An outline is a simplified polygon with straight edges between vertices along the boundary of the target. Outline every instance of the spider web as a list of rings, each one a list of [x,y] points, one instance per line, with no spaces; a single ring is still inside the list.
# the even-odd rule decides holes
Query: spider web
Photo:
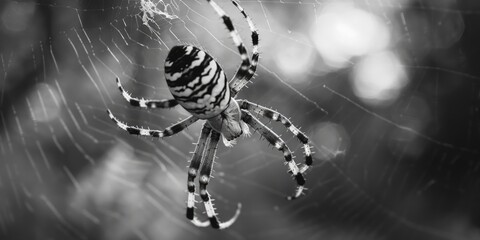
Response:
[[[286,115],[311,138],[315,158],[314,166],[307,174],[307,194],[296,201],[286,201],[285,196],[292,193],[295,184],[286,172],[282,156],[255,133],[251,138],[241,138],[233,148],[219,147],[214,176],[209,186],[221,219],[226,220],[234,214],[238,202],[242,203],[242,212],[235,225],[224,231],[196,228],[185,219],[187,166],[201,127],[199,122],[176,136],[160,140],[130,136],[118,128],[107,118],[107,107],[128,124],[161,129],[188,116],[182,108],[145,110],[132,107],[120,96],[114,80],[118,75],[127,90],[135,96],[156,99],[171,98],[163,77],[163,62],[170,48],[179,44],[193,44],[211,53],[231,78],[240,63],[240,58],[222,22],[205,1],[148,0],[96,1],[51,0],[47,1],[1,1],[0,6],[0,235],[2,239],[272,239],[480,239],[480,160],[480,117],[480,73],[477,66],[480,5],[474,1],[435,0],[281,1],[257,0],[240,2],[259,29],[261,58],[257,76],[238,96],[275,109]],[[229,14],[249,50],[251,46],[249,27],[230,1],[216,0]],[[301,143],[277,123],[264,121],[281,136],[295,153],[297,162],[303,162]],[[203,207],[198,203],[197,216],[206,220]]]

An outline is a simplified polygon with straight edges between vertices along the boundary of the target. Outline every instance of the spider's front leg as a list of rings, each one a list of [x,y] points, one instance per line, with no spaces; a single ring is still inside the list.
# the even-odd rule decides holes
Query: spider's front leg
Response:
[[[195,216],[194,210],[195,206],[195,185],[194,181],[197,175],[201,162],[206,143],[209,136],[212,130],[206,122],[203,127],[193,155],[190,164],[188,171],[188,180],[187,184],[188,190],[187,204],[186,217],[191,220],[194,225],[198,227],[206,227],[210,225],[209,221],[205,221],[203,222],[198,220]]]
[[[211,225],[213,228],[220,229],[224,229],[232,225],[236,220],[240,213],[241,205],[239,202],[235,215],[229,220],[225,222],[221,222],[219,221],[212,202],[212,199],[206,188],[209,182],[213,166],[216,150],[221,134],[215,131],[212,131],[210,140],[209,144],[204,161],[203,165],[200,171],[199,181],[200,185],[200,195],[204,203],[205,209]]]
[[[304,189],[305,179],[302,173],[293,159],[292,154],[290,150],[283,140],[274,132],[257,119],[251,114],[247,110],[242,110],[242,120],[257,131],[271,144],[278,150],[283,152],[284,157],[288,165],[289,170],[293,175],[297,183],[297,187],[295,193],[291,196],[286,197],[289,201],[297,198],[302,194]]]

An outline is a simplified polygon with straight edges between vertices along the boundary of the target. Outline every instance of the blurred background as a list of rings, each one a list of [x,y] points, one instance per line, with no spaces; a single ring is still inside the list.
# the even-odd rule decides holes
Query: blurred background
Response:
[[[314,167],[307,172],[306,195],[294,201],[284,200],[296,187],[287,171],[282,155],[256,133],[248,138],[241,137],[232,149],[219,144],[213,179],[208,186],[221,220],[232,217],[239,202],[243,204],[237,223],[225,231],[194,227],[185,217],[187,166],[201,129],[201,123],[196,123],[178,135],[160,140],[129,135],[114,125],[105,113],[108,107],[121,120],[132,125],[162,129],[190,115],[182,108],[146,110],[129,106],[119,93],[114,80],[118,76],[127,90],[135,96],[153,99],[172,98],[164,80],[163,64],[170,47],[182,44],[192,44],[205,50],[217,60],[229,77],[233,76],[241,61],[225,26],[206,1],[158,0],[71,0],[0,1],[0,239],[293,239],[480,239],[480,81],[479,55],[480,2],[472,0],[350,0],[291,1],[263,0],[239,1],[257,27],[260,37],[260,64],[255,79],[238,96],[280,111],[310,137],[314,153]],[[248,24],[229,0],[216,0],[233,21],[248,49],[252,49]],[[297,162],[304,162],[302,144],[280,124],[262,120],[280,135],[295,153]],[[207,219],[200,201],[195,212],[200,219]]]

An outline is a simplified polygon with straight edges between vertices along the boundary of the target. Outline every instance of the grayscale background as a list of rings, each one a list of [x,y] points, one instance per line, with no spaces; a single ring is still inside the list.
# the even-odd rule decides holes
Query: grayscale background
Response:
[[[129,135],[114,125],[105,113],[108,107],[122,120],[136,126],[162,129],[190,115],[182,108],[147,110],[131,107],[120,95],[113,79],[120,77],[127,91],[138,97],[161,99],[171,97],[164,79],[163,63],[170,48],[180,44],[191,44],[202,48],[215,58],[230,79],[240,64],[240,57],[223,23],[206,1],[176,0],[66,0],[20,1],[0,0],[0,239],[100,239],[104,240],[157,239],[394,239],[458,239],[467,240],[480,239],[480,58],[480,2],[473,0],[303,0],[245,0],[240,2],[257,26],[260,37],[260,63],[255,79],[237,96],[280,111],[311,138],[315,166],[307,172],[307,194],[292,202],[285,199],[296,185],[287,172],[282,154],[255,133],[250,137],[241,137],[232,149],[219,144],[214,175],[209,187],[221,220],[232,217],[238,203],[242,203],[241,215],[234,225],[223,231],[195,227],[185,218],[187,167],[202,125],[197,123],[178,135],[160,140]],[[236,8],[228,0],[216,0],[233,21],[250,53],[252,48],[248,25]],[[303,162],[303,146],[280,124],[263,119],[266,124],[280,134],[294,152],[296,162]],[[196,213],[200,219],[207,219],[200,201]],[[150,13],[141,10],[152,5]]]

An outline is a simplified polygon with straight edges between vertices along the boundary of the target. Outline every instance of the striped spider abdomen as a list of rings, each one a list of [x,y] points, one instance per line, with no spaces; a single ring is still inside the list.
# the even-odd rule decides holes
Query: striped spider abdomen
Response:
[[[209,54],[194,46],[186,45],[172,47],[165,61],[165,77],[170,90],[175,99],[179,102],[180,105],[193,115],[201,119],[207,119],[217,116],[227,108],[231,99],[229,86],[224,72],[220,66]]]

